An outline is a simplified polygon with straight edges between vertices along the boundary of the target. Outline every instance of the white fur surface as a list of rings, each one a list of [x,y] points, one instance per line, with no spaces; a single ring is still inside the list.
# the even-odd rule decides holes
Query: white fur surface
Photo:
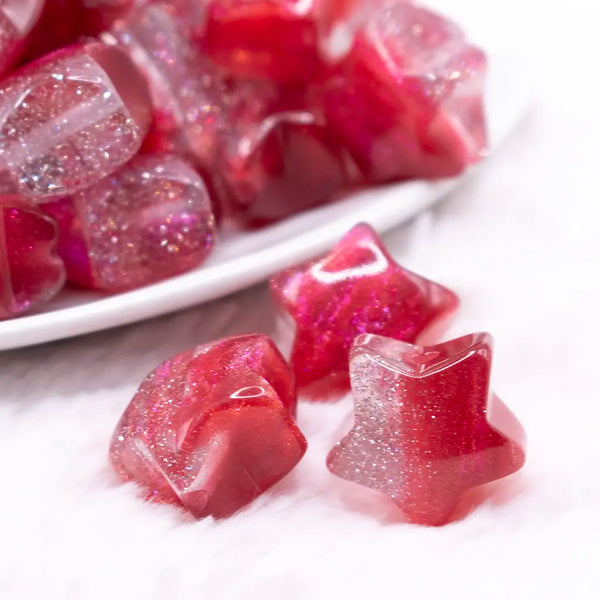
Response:
[[[143,376],[169,355],[212,338],[237,332],[274,330],[265,286],[172,316],[79,339],[0,354],[0,600],[217,599],[499,599],[600,598],[600,450],[599,285],[600,247],[598,234],[600,121],[597,110],[597,10],[576,1],[549,11],[547,23],[529,43],[540,61],[540,103],[521,129],[467,185],[434,210],[385,238],[401,264],[454,288],[462,297],[462,308],[448,337],[476,330],[490,330],[496,341],[492,386],[517,415],[528,432],[528,461],[522,472],[492,487],[464,519],[439,529],[404,524],[389,501],[329,475],[323,462],[349,409],[349,400],[323,405],[300,403],[299,422],[309,441],[309,452],[293,473],[247,509],[227,520],[194,522],[175,508],[142,502],[134,485],[120,485],[107,464],[107,446],[114,426]],[[509,0],[500,6],[462,1],[450,5],[484,37],[502,43],[502,26],[518,33],[530,32],[541,4]]]

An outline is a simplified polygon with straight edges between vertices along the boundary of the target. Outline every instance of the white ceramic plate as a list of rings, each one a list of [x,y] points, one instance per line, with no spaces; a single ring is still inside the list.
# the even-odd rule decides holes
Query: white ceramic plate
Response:
[[[196,270],[160,283],[130,292],[109,296],[88,292],[65,290],[42,311],[21,318],[0,322],[0,350],[15,348],[56,340],[138,321],[184,308],[228,294],[263,280],[279,269],[316,255],[331,246],[357,222],[366,221],[382,232],[397,226],[442,198],[469,176],[468,172],[457,178],[436,182],[415,181],[362,191],[334,204],[312,210],[256,232],[233,232],[224,234],[209,261]],[[514,57],[492,56],[487,91],[487,106],[490,135],[490,147],[493,152],[501,141],[515,128],[530,104],[529,75],[521,60]]]

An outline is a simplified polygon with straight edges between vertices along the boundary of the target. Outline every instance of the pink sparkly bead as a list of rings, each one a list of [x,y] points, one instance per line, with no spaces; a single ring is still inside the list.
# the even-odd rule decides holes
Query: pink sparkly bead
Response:
[[[482,156],[487,145],[482,98],[486,61],[482,51],[467,43],[462,32],[452,23],[433,13],[402,0],[382,4],[357,37],[353,48],[341,65],[332,70],[324,84],[324,100],[328,122],[344,141],[369,180],[375,182],[417,177],[442,177],[455,175]]]
[[[373,229],[366,224],[354,226],[329,254],[319,260],[299,265],[278,274],[271,280],[271,290],[276,300],[291,317],[295,328],[295,333],[291,361],[298,385],[310,393],[326,395],[328,391],[336,392],[348,390],[348,354],[354,338],[363,333],[379,334],[410,342],[435,339],[454,313],[458,305],[458,299],[454,293],[438,284],[405,270],[394,261]]]
[[[59,252],[66,263],[68,280],[82,286],[100,290],[113,291],[135,288],[193,269],[204,261],[212,248],[216,232],[216,228],[207,191],[201,178],[187,163],[173,155],[139,155],[114,174],[69,198],[44,205],[44,209],[56,219],[60,227]]]
[[[15,62],[24,48],[25,41],[34,26],[40,15],[44,0],[1,0],[0,5],[0,75],[6,72]]]
[[[25,202],[20,197],[12,195],[0,195],[0,319],[10,318],[35,308],[51,298],[62,288],[65,277],[65,268],[56,253],[57,229],[55,223],[38,208]]]
[[[266,335],[252,334],[214,341],[173,357],[154,370],[142,383],[117,426],[111,442],[110,457],[112,465],[123,480],[133,480],[147,490],[149,499],[182,505],[196,517],[227,517],[246,505],[286,475],[302,457],[306,449],[306,440],[291,417],[297,403],[293,375],[272,341]]]
[[[223,77],[209,59],[201,54],[188,38],[183,18],[174,13],[165,1],[139,6],[125,18],[115,22],[110,32],[103,33],[102,39],[107,43],[119,45],[131,57],[147,80],[151,95],[154,114],[152,130],[145,146],[146,150],[176,152],[187,156],[205,172],[212,170],[219,132],[225,127],[223,112],[226,102],[226,86]]]
[[[327,461],[330,471],[340,477],[374,489],[390,496],[412,522],[439,526],[450,519],[462,495],[466,490],[506,476],[520,469],[525,459],[523,428],[512,413],[489,389],[492,347],[491,337],[481,332],[433,346],[421,347],[374,335],[364,335],[357,338],[350,354],[350,371],[355,412],[353,429],[330,452]]]
[[[145,82],[125,53],[117,48],[96,43],[60,50],[24,68],[1,83],[0,91],[0,171],[7,170],[22,194],[42,201],[49,197],[69,194],[95,183],[128,161],[139,149],[150,122],[150,102]]]

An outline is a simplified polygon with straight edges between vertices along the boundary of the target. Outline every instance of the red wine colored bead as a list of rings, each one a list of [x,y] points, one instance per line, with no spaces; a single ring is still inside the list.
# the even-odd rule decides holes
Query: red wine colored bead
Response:
[[[458,307],[458,299],[454,293],[438,284],[405,270],[394,261],[373,229],[366,224],[354,226],[329,254],[319,260],[299,265],[279,273],[271,280],[271,290],[276,300],[291,317],[295,330],[291,361],[299,387],[308,389],[309,393],[323,394],[329,390],[335,392],[348,390],[348,354],[355,336],[365,333],[378,334],[410,342],[435,339]]]
[[[27,43],[26,57],[30,60],[44,55],[65,46],[73,44],[85,36],[95,36],[109,27],[114,20],[123,16],[132,8],[136,0],[45,0],[43,10],[38,22]],[[15,0],[16,3],[24,0]]]
[[[163,363],[144,380],[117,426],[111,443],[110,458],[113,466],[123,480],[133,480],[147,490],[148,498],[182,505],[198,518],[210,515],[217,517],[229,516],[257,497],[288,473],[302,457],[306,449],[306,440],[291,417],[296,401],[293,375],[272,341],[265,335],[252,334],[215,341],[178,355]]]
[[[16,62],[24,47],[25,41],[33,28],[41,13],[43,0],[1,0],[0,5],[0,75],[6,72]]]
[[[340,477],[379,491],[391,497],[411,522],[439,526],[450,519],[462,495],[466,490],[506,476],[520,469],[525,459],[523,429],[512,413],[489,389],[492,354],[492,339],[487,333],[469,335],[433,346],[421,347],[374,335],[363,335],[356,339],[350,355],[350,371],[355,411],[353,428],[330,452],[327,462],[330,471]]]
[[[332,70],[324,84],[324,100],[328,122],[344,141],[369,180],[378,182],[417,177],[435,178],[456,175],[483,155],[487,142],[482,98],[486,61],[482,51],[466,42],[463,33],[452,23],[433,13],[403,1],[382,3],[359,34],[350,53],[340,66]]]
[[[203,42],[206,49],[213,59],[236,76],[261,78],[280,81],[310,81],[322,66],[318,51],[318,34],[314,16],[314,0],[214,0],[208,4],[206,32]]]
[[[56,224],[38,208],[25,202],[20,197],[11,195],[0,195],[0,319],[6,319],[38,307],[51,298],[62,288],[65,277],[64,265],[56,253],[57,231]]]
[[[136,288],[193,269],[204,261],[212,248],[216,232],[216,228],[208,193],[202,179],[193,168],[175,155],[139,155],[119,171],[96,184],[68,198],[44,204],[44,209],[57,220],[60,229],[59,252],[65,262],[69,281],[89,288],[112,291]]]
[[[331,201],[355,176],[353,163],[341,145],[330,134],[326,127],[314,123],[314,118],[308,112],[289,113],[280,120],[273,123],[270,131],[245,147],[238,145],[236,153],[228,157],[223,175],[228,187],[229,211],[238,223],[253,227],[268,224],[299,212]]]
[[[138,150],[149,127],[151,106],[145,82],[127,55],[117,48],[97,43],[60,50],[24,68],[2,82],[0,89],[0,171],[7,170],[21,193],[38,200],[72,193],[94,184],[129,160]]]

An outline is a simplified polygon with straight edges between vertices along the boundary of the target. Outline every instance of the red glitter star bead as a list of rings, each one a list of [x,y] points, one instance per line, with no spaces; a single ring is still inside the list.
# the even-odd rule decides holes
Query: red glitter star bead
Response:
[[[466,490],[506,476],[520,469],[525,460],[524,433],[517,419],[489,389],[492,354],[492,339],[487,333],[477,333],[433,346],[421,347],[374,335],[364,335],[357,338],[351,352],[350,371],[355,412],[353,429],[331,451],[326,462],[332,474],[379,491],[391,497],[411,522],[438,526],[449,520],[462,495]]]
[[[50,299],[62,288],[65,277],[65,268],[56,253],[57,229],[55,223],[37,208],[25,202],[18,196],[0,195],[0,319],[12,317],[32,309]]]
[[[306,449],[306,441],[292,417],[296,404],[296,395],[292,373],[272,341],[266,335],[252,334],[215,341],[176,356],[161,365],[145,379],[118,424],[111,443],[110,460],[122,480],[134,480],[148,491],[148,498],[182,505],[198,518],[206,516],[227,517],[250,502],[286,475],[302,457]]]
[[[41,14],[43,0],[1,0],[0,5],[0,75],[6,72],[16,61],[23,50],[25,41]]]
[[[88,288],[114,291],[136,288],[190,270],[203,262],[212,248],[216,234],[216,227],[209,196],[202,179],[185,161],[174,155],[138,155],[117,172],[73,196],[42,205],[45,211],[57,220],[60,229],[59,252],[66,263],[68,280]]]
[[[70,194],[97,182],[129,160],[139,149],[150,124],[150,100],[145,82],[127,55],[117,48],[97,43],[60,50],[29,65],[3,81],[0,87],[0,171],[7,170],[21,193],[40,200],[52,196]]]
[[[348,354],[354,338],[361,333],[379,334],[410,342],[435,339],[458,307],[458,299],[453,292],[437,284],[405,270],[394,261],[373,229],[369,225],[362,224],[354,227],[327,256],[317,261],[299,265],[280,273],[272,279],[271,290],[276,300],[292,318],[296,329],[291,359],[298,386],[313,394],[348,390]]]
[[[344,141],[368,179],[374,183],[416,177],[442,177],[455,175],[482,156],[486,143],[486,136],[482,97],[486,60],[482,51],[467,43],[459,28],[442,17],[403,0],[397,0],[391,3],[381,3],[359,34],[351,51],[342,64],[331,72],[324,83],[324,100],[328,122]]]

